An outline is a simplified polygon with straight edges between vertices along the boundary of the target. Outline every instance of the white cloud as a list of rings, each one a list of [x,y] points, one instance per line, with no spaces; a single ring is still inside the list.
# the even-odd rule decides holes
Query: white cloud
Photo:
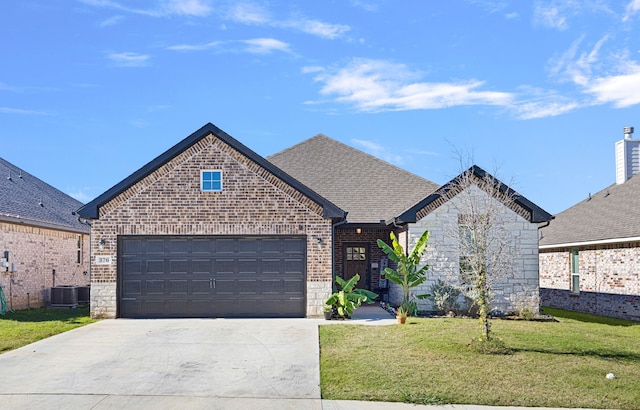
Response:
[[[115,25],[121,22],[124,18],[124,16],[120,15],[116,15],[104,20],[97,25],[100,27],[107,27]]]
[[[324,71],[324,68],[320,66],[306,66],[302,68],[302,73],[305,74],[315,73]]]
[[[258,25],[268,24],[271,22],[271,18],[268,12],[264,8],[257,4],[253,3],[238,3],[229,9],[227,16],[230,20],[245,24]]]
[[[361,8],[366,11],[370,12],[374,12],[378,11],[379,5],[374,2],[370,0],[351,0],[352,7],[353,6],[359,8]]]
[[[398,154],[394,154],[392,149],[383,146],[375,142],[367,140],[357,139],[350,140],[356,145],[361,147],[364,151],[376,157],[384,160],[393,164],[399,165],[403,164],[403,156]]]
[[[626,7],[626,13],[623,18],[622,21],[627,21],[632,17],[639,11],[640,11],[640,0],[631,0]]]
[[[599,103],[612,103],[615,107],[620,108],[640,104],[640,66],[633,64],[629,73],[625,74],[616,75],[594,78],[586,88],[586,92],[594,95]]]
[[[180,15],[200,17],[207,17],[213,10],[210,5],[210,0],[164,0],[160,2],[159,6],[152,8],[135,8],[121,4],[120,2],[109,0],[77,0],[83,3],[91,6],[98,7],[109,8],[131,13],[145,15],[153,17],[166,17],[174,15]]]
[[[162,8],[167,15],[181,15],[202,17],[206,17],[211,13],[212,9],[209,5],[209,1],[197,0],[168,0],[163,3]]]
[[[177,51],[202,51],[212,49],[217,47],[223,44],[223,42],[218,41],[214,41],[208,43],[196,45],[187,45],[189,44],[176,45],[167,47],[168,50]]]
[[[0,107],[0,113],[4,114],[8,114],[31,115],[39,115],[52,116],[53,114],[49,112],[32,110],[21,109],[8,107]]]
[[[560,97],[558,101],[548,100],[528,100],[517,102],[511,109],[516,112],[518,118],[523,120],[536,119],[556,116],[568,113],[580,107],[580,104],[574,101],[569,101]]]
[[[123,67],[140,67],[147,66],[149,63],[150,56],[148,55],[129,52],[123,52],[121,53],[111,53],[107,55],[107,58],[113,62],[118,66]]]
[[[567,18],[562,14],[560,8],[554,5],[543,4],[537,4],[534,9],[534,23],[543,26],[560,30],[564,30],[568,28]]]
[[[243,43],[247,45],[246,51],[250,53],[259,54],[269,54],[274,51],[291,52],[288,44],[278,40],[270,38],[256,38],[258,39],[244,40]]]
[[[307,19],[303,18],[298,20],[291,20],[276,24],[284,27],[288,27],[297,29],[305,33],[328,39],[335,39],[340,37],[351,29],[346,25],[325,23],[317,20]]]
[[[612,103],[616,109],[640,104],[640,64],[630,58],[629,50],[622,50],[601,56],[605,43],[609,40],[609,36],[605,35],[589,50],[581,53],[577,52],[583,38],[578,39],[563,55],[554,62],[551,73],[569,81],[580,87],[583,92],[594,98],[589,105]]]
[[[244,2],[233,5],[228,11],[226,17],[231,20],[240,23],[250,25],[255,25],[298,30],[302,32],[323,38],[330,39],[335,39],[340,37],[351,29],[346,25],[328,23],[317,20],[304,17],[297,17],[289,19],[276,19],[263,7],[255,3],[248,2]]]
[[[269,54],[275,51],[279,51],[287,53],[291,53],[289,44],[273,38],[258,38],[253,39],[234,41],[216,41],[203,44],[199,44],[191,45],[187,44],[177,45],[167,47],[168,50],[189,52],[190,51],[203,51],[216,49],[220,52],[246,52],[254,54]],[[242,44],[241,49],[233,46],[238,44]]]
[[[327,70],[320,72],[314,77],[314,81],[322,83],[321,94],[328,96],[335,96],[336,101],[353,105],[356,110],[366,112],[413,110],[420,109],[436,109],[464,105],[508,105],[513,97],[509,92],[475,91],[485,83],[481,81],[473,80],[450,82],[420,82],[421,73],[411,71],[404,65],[381,60],[354,59],[345,67],[335,70]]]

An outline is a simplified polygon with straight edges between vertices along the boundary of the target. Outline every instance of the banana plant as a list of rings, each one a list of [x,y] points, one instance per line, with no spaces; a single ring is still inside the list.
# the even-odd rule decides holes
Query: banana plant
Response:
[[[429,231],[425,231],[418,240],[411,252],[407,255],[392,231],[390,235],[392,247],[380,239],[377,240],[378,245],[391,261],[395,262],[397,266],[396,270],[386,267],[383,272],[388,280],[402,287],[404,299],[403,303],[409,302],[411,289],[420,285],[427,280],[426,271],[430,268],[426,264],[420,267],[420,260],[426,249],[429,235]],[[416,298],[423,299],[430,297],[429,293],[428,294],[412,295]]]
[[[335,291],[327,300],[325,304],[334,307],[335,311],[339,317],[347,318],[363,303],[371,304],[378,295],[375,293],[368,290],[354,288],[360,278],[359,274],[357,274],[347,281],[337,275],[335,278],[336,285],[341,289]]]

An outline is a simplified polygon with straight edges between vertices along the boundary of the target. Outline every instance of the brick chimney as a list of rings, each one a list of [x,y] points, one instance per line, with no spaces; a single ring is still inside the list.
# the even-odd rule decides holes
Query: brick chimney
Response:
[[[616,184],[621,184],[625,182],[633,176],[640,173],[640,140],[632,139],[632,135],[634,131],[634,127],[626,127],[623,129],[624,135],[624,139],[615,143],[616,170]]]

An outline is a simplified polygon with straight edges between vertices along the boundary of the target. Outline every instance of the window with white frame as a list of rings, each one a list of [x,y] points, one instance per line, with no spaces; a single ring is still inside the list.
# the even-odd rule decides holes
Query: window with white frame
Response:
[[[201,170],[201,182],[200,184],[201,192],[221,192],[223,189],[222,174],[222,170]]]
[[[571,293],[578,294],[580,291],[580,287],[579,264],[579,252],[577,248],[573,248],[571,251],[570,263],[571,265],[571,282],[570,289]]]

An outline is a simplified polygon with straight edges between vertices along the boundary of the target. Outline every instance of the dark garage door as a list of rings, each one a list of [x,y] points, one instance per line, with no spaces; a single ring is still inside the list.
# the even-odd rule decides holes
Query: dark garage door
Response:
[[[306,310],[306,238],[297,236],[214,236],[120,236],[118,246],[119,316],[127,318],[198,317],[304,317]]]

